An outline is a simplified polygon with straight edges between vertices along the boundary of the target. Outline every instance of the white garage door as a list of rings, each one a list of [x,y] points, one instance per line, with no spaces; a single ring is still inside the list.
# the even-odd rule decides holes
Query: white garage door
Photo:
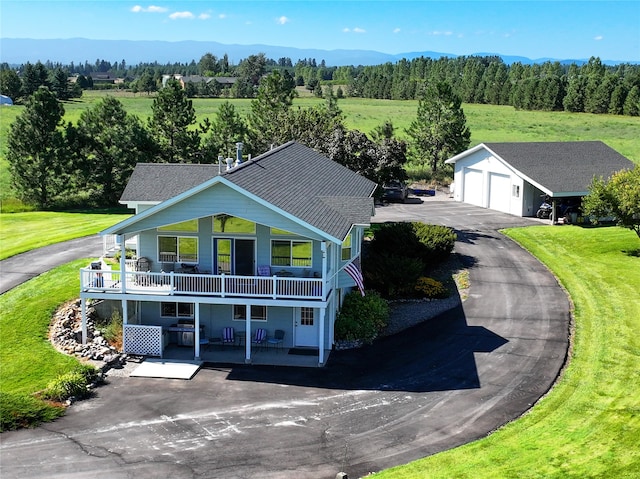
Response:
[[[489,208],[508,213],[510,213],[511,187],[510,176],[496,173],[489,173]]]
[[[463,202],[479,206],[484,206],[483,201],[483,172],[479,170],[464,168],[463,191]]]

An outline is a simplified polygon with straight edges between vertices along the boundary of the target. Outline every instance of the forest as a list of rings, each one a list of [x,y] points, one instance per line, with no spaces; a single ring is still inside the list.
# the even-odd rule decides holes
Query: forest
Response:
[[[263,54],[251,55],[236,65],[230,63],[227,55],[219,57],[207,52],[197,62],[165,64],[143,63],[133,66],[123,60],[114,62],[98,59],[93,63],[63,65],[51,62],[21,65],[13,68],[6,64],[0,65],[0,91],[18,102],[27,97],[40,85],[48,85],[63,99],[80,96],[83,89],[112,88],[151,93],[162,87],[162,75],[200,76],[200,81],[187,83],[186,90],[189,97],[213,97],[252,98],[256,96],[259,79],[275,69],[292,77],[295,83],[321,96],[323,86],[334,85],[338,99],[344,96],[377,99],[405,100],[418,99],[424,85],[445,81],[464,103],[507,105],[524,110],[561,111],[640,116],[640,65],[625,63],[614,66],[605,65],[596,57],[581,65],[547,61],[541,64],[505,63],[499,56],[470,56],[431,58],[422,57],[374,66],[329,66],[312,58],[299,60],[294,64],[290,58],[269,59]],[[97,83],[94,79],[105,73],[121,80],[117,83]],[[209,78],[233,78],[232,88],[224,88]]]

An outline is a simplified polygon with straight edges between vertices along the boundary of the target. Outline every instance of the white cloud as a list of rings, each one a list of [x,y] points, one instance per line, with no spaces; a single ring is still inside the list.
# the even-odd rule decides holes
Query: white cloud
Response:
[[[219,14],[218,13],[218,18],[221,19],[226,19],[227,17],[227,15],[223,13]]]
[[[355,27],[352,29],[345,27],[342,31],[345,33],[351,33],[349,32],[358,33],[366,33],[366,30],[359,27]]]
[[[135,13],[143,12],[148,13],[163,13],[168,11],[168,9],[164,7],[156,6],[152,5],[147,7],[144,7],[139,5],[135,5],[135,6],[131,8],[131,11]]]
[[[175,12],[169,15],[169,18],[173,20],[182,19],[191,19],[195,18],[194,14],[188,11],[185,11],[181,12]]]
[[[289,18],[285,16],[282,16],[278,18],[277,17],[276,21],[278,24],[283,25],[290,22],[290,20]]]
[[[449,36],[453,35],[453,32],[451,31],[434,31],[429,34],[436,36]]]
[[[400,33],[401,31],[401,29],[399,28],[395,28],[393,31],[393,33]]]
[[[600,35],[598,35],[594,37],[594,40],[599,41],[604,39],[604,36]]]
[[[208,13],[201,13],[198,17],[198,19],[202,20],[206,20],[210,18],[212,16]]]

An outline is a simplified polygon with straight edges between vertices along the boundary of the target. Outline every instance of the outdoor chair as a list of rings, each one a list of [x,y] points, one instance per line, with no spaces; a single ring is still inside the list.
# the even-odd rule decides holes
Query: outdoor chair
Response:
[[[267,333],[266,329],[261,328],[257,328],[255,332],[254,336],[252,340],[252,344],[254,344],[259,347],[263,347],[265,345],[267,337]]]
[[[222,341],[222,345],[230,345],[235,346],[235,332],[233,327],[225,327],[224,329],[223,327]]]
[[[271,276],[271,269],[269,265],[259,265],[257,269],[258,275],[259,276]]]
[[[267,339],[267,344],[272,347],[276,348],[276,352],[279,348],[283,348],[283,341],[285,333],[285,331],[284,330],[276,329],[273,337]]]

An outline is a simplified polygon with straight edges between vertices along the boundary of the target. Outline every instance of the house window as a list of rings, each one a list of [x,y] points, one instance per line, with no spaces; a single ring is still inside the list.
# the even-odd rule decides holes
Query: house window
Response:
[[[158,262],[175,262],[198,263],[198,238],[194,237],[166,236],[158,236]]]
[[[271,266],[278,266],[305,267],[311,267],[312,263],[312,241],[272,240],[271,247]]]
[[[165,302],[161,302],[161,317],[180,318],[194,318],[194,303],[185,303]]]
[[[213,216],[213,233],[229,233],[252,234],[256,234],[256,225],[255,223],[245,219],[224,214]]]
[[[351,234],[343,241],[342,246],[342,253],[341,257],[343,261],[345,261],[351,259],[352,255],[352,246],[351,248],[352,240],[352,236]]]
[[[266,306],[260,305],[251,305],[251,320],[260,321],[267,321],[267,310]],[[246,305],[233,305],[233,320],[246,320]]]
[[[512,196],[518,198],[520,195],[520,186],[518,185],[512,185]]]
[[[176,232],[198,232],[198,219],[195,219],[186,221],[169,225],[162,226],[157,228],[158,230],[163,232],[167,231]]]
[[[312,308],[306,307],[302,307],[300,312],[301,316],[300,318],[300,322],[302,326],[313,326],[314,324],[314,309]]]

